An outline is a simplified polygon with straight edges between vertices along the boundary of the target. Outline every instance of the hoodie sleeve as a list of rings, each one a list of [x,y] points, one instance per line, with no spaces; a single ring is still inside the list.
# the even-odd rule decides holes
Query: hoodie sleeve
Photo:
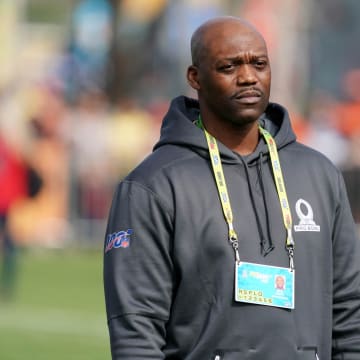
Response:
[[[104,285],[107,315],[110,338],[112,358],[124,360],[133,359],[165,359],[162,349],[165,344],[165,325],[168,320],[172,295],[172,278],[173,268],[170,254],[172,225],[171,218],[165,206],[153,192],[137,183],[123,182],[119,186],[114,196],[108,222],[104,250]]]
[[[334,269],[333,278],[333,341],[332,360],[355,360],[360,359],[360,243],[350,208],[343,179],[339,173],[340,192],[339,190],[339,205],[337,209],[333,234],[333,254],[334,258],[333,265]]]

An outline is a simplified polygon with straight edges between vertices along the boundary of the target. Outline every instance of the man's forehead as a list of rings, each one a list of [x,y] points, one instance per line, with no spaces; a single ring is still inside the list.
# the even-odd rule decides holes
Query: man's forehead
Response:
[[[209,55],[219,55],[228,57],[232,57],[241,56],[241,54],[247,53],[256,56],[267,56],[267,49],[265,43],[262,38],[251,32],[246,32],[241,34],[238,33],[233,36],[229,37],[223,36],[221,35],[207,39],[203,44],[205,52]]]
[[[223,36],[229,33],[235,33],[241,35],[250,35],[257,36],[261,37],[260,33],[251,25],[245,21],[241,20],[241,19],[229,17],[219,18],[212,20],[214,21],[209,21],[202,26],[198,30],[200,35],[204,40],[209,37],[216,36]]]
[[[191,42],[191,47],[193,59],[196,62],[200,60],[200,57],[206,56],[223,51],[229,51],[231,47],[240,49],[241,46],[250,48],[254,51],[262,51],[267,53],[265,41],[262,36],[252,25],[241,19],[232,17],[221,17],[208,21],[198,28],[193,35]]]

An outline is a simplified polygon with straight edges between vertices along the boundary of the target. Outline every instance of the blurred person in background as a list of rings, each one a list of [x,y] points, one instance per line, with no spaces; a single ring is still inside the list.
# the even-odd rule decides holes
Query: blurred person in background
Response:
[[[360,224],[360,68],[353,68],[345,73],[342,80],[342,90],[346,100],[339,102],[335,113],[338,120],[337,126],[339,133],[348,141],[348,151],[342,165],[344,179],[348,193],[353,215],[356,223]],[[335,146],[333,150],[343,153],[342,149]]]
[[[68,154],[63,140],[60,135],[60,129],[65,113],[65,107],[57,89],[53,88],[50,84],[41,83],[31,87],[24,96],[27,101],[23,104],[26,128],[28,135],[27,143],[22,145],[22,150],[33,169],[41,177],[42,184],[35,197],[26,198],[16,203],[9,215],[9,225],[21,245],[37,245],[56,248],[63,246],[68,234]]]
[[[357,69],[352,69],[346,72],[342,80],[342,88],[345,100],[339,103],[336,110],[337,115],[338,119],[338,127],[340,132],[345,136],[349,138],[360,135],[360,68],[355,68]]]
[[[2,259],[1,263],[0,294],[2,298],[7,298],[13,295],[16,271],[15,262],[16,249],[13,235],[9,229],[8,222],[8,215],[11,208],[15,203],[27,195],[27,172],[25,164],[22,160],[17,152],[9,145],[1,133],[0,138],[0,229],[1,251]]]
[[[23,200],[35,196],[38,192],[42,185],[42,181],[39,175],[20,152],[16,149],[4,138],[3,134],[0,134],[0,233],[1,255],[0,292],[0,297],[4,299],[10,299],[14,294],[16,279],[16,273],[17,269],[16,264],[17,246],[16,235],[8,222],[14,208]]]
[[[64,95],[66,99],[70,102],[76,101],[85,87],[103,87],[106,76],[106,69],[110,48],[112,36],[111,27],[113,8],[108,0],[81,0],[76,3],[71,19],[71,35],[69,40],[67,56],[64,63],[63,74],[65,82]]]
[[[339,126],[341,121],[338,117],[337,111],[338,101],[332,96],[324,91],[317,90],[313,91],[310,103],[309,118],[310,127],[304,142],[307,145],[319,151],[329,158],[337,167],[342,168],[348,160],[349,152],[349,142],[347,137],[339,131]]]
[[[360,358],[360,245],[340,171],[322,154],[297,142],[286,109],[280,105],[269,102],[271,78],[269,59],[264,39],[252,25],[234,17],[220,17],[206,22],[195,31],[191,41],[192,63],[187,72],[188,83],[198,93],[198,100],[182,96],[174,99],[163,122],[160,139],[153,152],[120,183],[115,193],[109,217],[104,248],[104,284],[112,359],[240,359],[245,358],[286,360],[290,359],[353,360]],[[273,288],[276,276],[283,276],[286,283],[283,294],[277,294]]]
[[[80,220],[85,226],[81,232],[86,234],[85,238],[90,239],[89,235],[94,231],[97,225],[97,221],[105,219],[107,210],[111,201],[112,178],[110,174],[110,146],[108,141],[109,115],[108,103],[102,90],[97,87],[83,88],[75,104],[71,107],[63,124],[63,137],[68,146],[69,152],[71,155],[69,160],[72,176],[72,195],[71,193],[72,208],[74,212],[73,217]]]

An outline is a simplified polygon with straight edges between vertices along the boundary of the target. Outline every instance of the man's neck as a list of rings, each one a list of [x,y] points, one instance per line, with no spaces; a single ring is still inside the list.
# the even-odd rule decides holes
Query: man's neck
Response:
[[[257,122],[246,124],[242,126],[231,123],[219,123],[205,122],[203,119],[203,124],[207,131],[212,135],[219,141],[232,150],[243,156],[251,154],[255,149],[259,141],[259,131]]]

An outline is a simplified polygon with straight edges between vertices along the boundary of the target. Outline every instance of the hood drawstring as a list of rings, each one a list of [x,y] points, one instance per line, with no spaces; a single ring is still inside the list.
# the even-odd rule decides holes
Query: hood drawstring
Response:
[[[259,168],[259,182],[263,200],[265,210],[266,218],[266,225],[268,240],[268,246],[266,250],[263,246],[262,248],[263,254],[265,256],[271,252],[274,248],[271,235],[270,226],[269,212],[268,209],[267,198],[263,180],[263,154],[261,151],[258,163],[259,165],[258,170]]]
[[[275,247],[273,244],[271,236],[270,225],[269,212],[267,202],[265,189],[263,179],[263,170],[262,166],[263,154],[261,151],[260,154],[259,161],[256,163],[260,165],[258,166],[259,176],[259,182],[263,201],[265,210],[266,222],[266,229],[268,241],[266,239],[263,228],[261,224],[260,217],[255,203],[253,191],[251,185],[249,171],[247,164],[241,156],[241,160],[244,166],[248,185],[249,189],[250,197],[253,207],[255,215],[258,231],[260,239],[260,243],[262,255],[265,256],[269,254]],[[267,248],[265,247],[267,242],[268,244]]]
[[[260,239],[260,244],[262,253],[265,257],[265,245],[266,241],[263,230],[261,224],[259,215],[256,206],[255,202],[249,174],[248,166],[247,164],[242,157],[240,157],[245,169],[245,172],[247,180],[249,191],[251,201],[254,211],[259,235]]]

